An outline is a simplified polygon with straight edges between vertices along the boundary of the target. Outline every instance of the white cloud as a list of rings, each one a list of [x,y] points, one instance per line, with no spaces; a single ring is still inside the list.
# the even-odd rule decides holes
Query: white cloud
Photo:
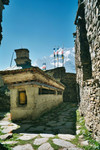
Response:
[[[63,52],[64,50],[64,65],[67,72],[74,72],[75,74],[75,53],[74,55],[75,51],[75,48],[74,47],[72,48],[64,48]],[[33,66],[37,66],[41,68],[42,70],[42,67],[41,67],[43,63],[46,63],[46,69],[48,70],[49,69],[53,69],[54,67],[54,56],[52,51],[52,54],[49,56],[45,56],[42,58],[36,60],[33,64]],[[61,56],[62,52],[62,48],[59,48],[58,52],[59,50],[59,67],[60,67],[64,66],[62,64],[62,57]],[[55,57],[55,64],[57,68],[57,57]]]
[[[35,61],[37,61],[36,59],[32,65],[33,66],[38,66],[37,62]]]

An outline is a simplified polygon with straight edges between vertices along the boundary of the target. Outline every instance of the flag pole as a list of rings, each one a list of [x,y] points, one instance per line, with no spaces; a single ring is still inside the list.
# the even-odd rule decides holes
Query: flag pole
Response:
[[[63,52],[64,46],[62,49],[62,65],[64,68],[64,50]]]
[[[59,50],[58,52],[59,48],[57,48],[57,67],[59,67]]]
[[[55,67],[55,48],[53,48],[54,52],[54,69]]]

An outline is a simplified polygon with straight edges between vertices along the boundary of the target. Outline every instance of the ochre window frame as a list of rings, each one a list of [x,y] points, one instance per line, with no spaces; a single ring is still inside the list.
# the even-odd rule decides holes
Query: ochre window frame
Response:
[[[18,93],[19,105],[23,105],[21,106],[26,105],[27,105],[27,98],[26,91],[24,90],[20,90],[22,91],[18,91]],[[21,96],[20,94],[23,93],[25,94]],[[25,100],[24,101],[24,99],[25,99]]]

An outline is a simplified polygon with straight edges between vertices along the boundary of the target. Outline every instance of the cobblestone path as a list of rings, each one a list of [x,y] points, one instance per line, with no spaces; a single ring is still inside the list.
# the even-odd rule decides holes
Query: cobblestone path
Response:
[[[38,119],[34,121],[25,121],[17,122],[17,124],[20,125],[20,128],[17,130],[13,132],[17,133],[21,133],[19,132],[24,133],[24,132],[31,133],[43,133],[56,134],[60,133],[61,134],[75,134],[76,132],[76,111],[77,107],[76,104],[62,103],[64,104],[62,104],[58,107],[54,109],[48,113],[47,113]]]
[[[7,144],[11,149],[16,150],[80,150],[82,149],[78,148],[73,144],[70,142],[75,138],[76,130],[76,111],[77,107],[76,104],[63,103],[58,107],[47,113],[38,119],[34,121],[27,121],[27,120],[16,122],[11,122],[10,117],[10,113],[7,113],[3,119],[3,113],[0,113],[1,120],[0,123],[0,129],[1,137],[0,135],[1,143],[3,144]]]

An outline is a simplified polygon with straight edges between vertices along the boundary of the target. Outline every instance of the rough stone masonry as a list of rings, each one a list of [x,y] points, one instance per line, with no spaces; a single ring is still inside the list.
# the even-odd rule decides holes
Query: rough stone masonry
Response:
[[[78,8],[75,21],[76,29],[76,33],[74,33],[74,37],[76,37],[75,42],[75,49],[76,69],[76,73],[77,91],[77,97],[80,101],[80,111],[81,115],[84,115],[85,119],[86,127],[93,133],[93,137],[98,141],[100,141],[100,1],[98,0],[80,0],[78,3]]]
[[[2,35],[2,25],[1,27],[2,19],[2,12],[4,8],[4,5],[8,5],[9,4],[9,0],[0,0],[0,43],[1,45]]]

